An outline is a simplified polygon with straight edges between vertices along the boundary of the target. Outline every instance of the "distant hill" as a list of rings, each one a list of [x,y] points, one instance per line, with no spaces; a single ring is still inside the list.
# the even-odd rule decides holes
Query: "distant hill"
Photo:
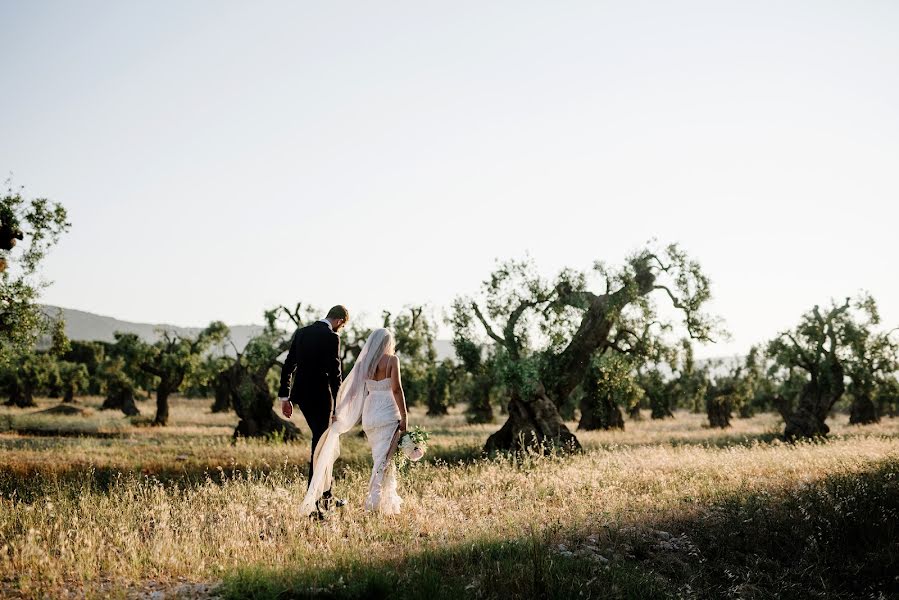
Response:
[[[181,327],[164,324],[135,323],[78,310],[51,306],[45,306],[44,311],[53,318],[61,310],[65,325],[66,334],[71,340],[113,342],[115,332],[133,333],[150,343],[157,341],[160,337],[160,331],[168,331],[183,335],[195,335],[201,331],[202,327]],[[243,349],[251,338],[259,334],[264,328],[260,325],[230,325],[232,340],[239,351]],[[439,360],[456,356],[450,340],[437,340],[435,344]],[[224,351],[233,353],[233,349],[227,347]]]
[[[132,333],[147,342],[152,343],[160,339],[162,330],[184,335],[195,335],[202,331],[202,327],[182,327],[166,324],[152,324],[131,322],[78,310],[49,306],[45,306],[44,311],[53,318],[61,309],[65,325],[66,334],[71,340],[113,342],[115,332]],[[230,325],[232,339],[239,350],[243,349],[251,338],[259,334],[264,328],[260,325]]]

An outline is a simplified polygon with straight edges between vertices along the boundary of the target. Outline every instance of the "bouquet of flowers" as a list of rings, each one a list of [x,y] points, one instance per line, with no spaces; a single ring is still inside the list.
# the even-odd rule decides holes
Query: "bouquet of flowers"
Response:
[[[399,441],[398,447],[402,456],[411,461],[416,462],[420,460],[424,455],[427,449],[427,443],[430,437],[430,433],[417,426],[411,430],[404,432]]]

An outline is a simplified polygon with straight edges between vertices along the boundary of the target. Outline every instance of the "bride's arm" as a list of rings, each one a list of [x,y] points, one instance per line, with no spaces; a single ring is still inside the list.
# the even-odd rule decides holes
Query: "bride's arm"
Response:
[[[401,416],[400,427],[400,431],[405,431],[407,426],[407,414],[406,403],[401,381],[399,358],[395,355],[390,358],[392,365],[392,374],[391,378],[393,395]]]

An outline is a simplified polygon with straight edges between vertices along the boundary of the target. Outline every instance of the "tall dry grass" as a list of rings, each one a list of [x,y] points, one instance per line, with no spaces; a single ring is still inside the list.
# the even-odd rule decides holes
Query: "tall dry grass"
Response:
[[[629,422],[625,432],[592,432],[579,435],[587,451],[578,456],[529,456],[488,460],[476,455],[491,427],[468,427],[459,413],[432,420],[415,411],[413,420],[435,432],[430,460],[413,466],[400,476],[404,510],[399,517],[383,518],[365,513],[361,508],[370,466],[364,439],[349,434],[336,488],[349,504],[323,524],[296,517],[294,510],[305,490],[304,471],[309,449],[302,444],[230,443],[230,416],[208,415],[203,403],[179,401],[172,412],[173,427],[163,430],[123,424],[120,438],[35,438],[0,433],[0,460],[4,491],[0,508],[0,590],[35,597],[51,595],[72,587],[99,594],[148,581],[216,581],[241,568],[323,570],[339,565],[371,565],[395,562],[444,550],[538,536],[549,544],[574,544],[586,537],[612,546],[628,527],[661,527],[670,522],[702,518],[719,503],[743,496],[794,494],[830,476],[852,476],[899,463],[899,420],[888,420],[866,429],[850,427],[838,416],[830,442],[789,445],[770,440],[779,423],[772,414],[736,421],[734,429],[725,432],[703,428],[702,416],[680,413],[674,420]],[[5,410],[8,419],[22,417]]]

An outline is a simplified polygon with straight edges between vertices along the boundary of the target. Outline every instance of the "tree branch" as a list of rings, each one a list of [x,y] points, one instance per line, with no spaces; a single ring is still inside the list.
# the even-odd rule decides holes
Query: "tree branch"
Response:
[[[790,332],[783,334],[790,339],[799,355],[798,363],[809,371],[813,371],[815,367],[814,366],[815,361],[812,360]]]
[[[505,340],[495,332],[482,313],[476,302],[472,302],[471,306],[476,316],[483,326],[488,336],[501,345],[505,347]]]
[[[665,265],[659,257],[654,253],[649,253],[644,256],[645,261],[650,259],[655,260],[661,271],[665,272],[669,272],[673,265]]]
[[[505,336],[506,346],[508,349],[517,348],[518,344],[514,332],[515,327],[525,311],[538,305],[537,302],[524,301],[514,310],[510,314],[503,332]]]

